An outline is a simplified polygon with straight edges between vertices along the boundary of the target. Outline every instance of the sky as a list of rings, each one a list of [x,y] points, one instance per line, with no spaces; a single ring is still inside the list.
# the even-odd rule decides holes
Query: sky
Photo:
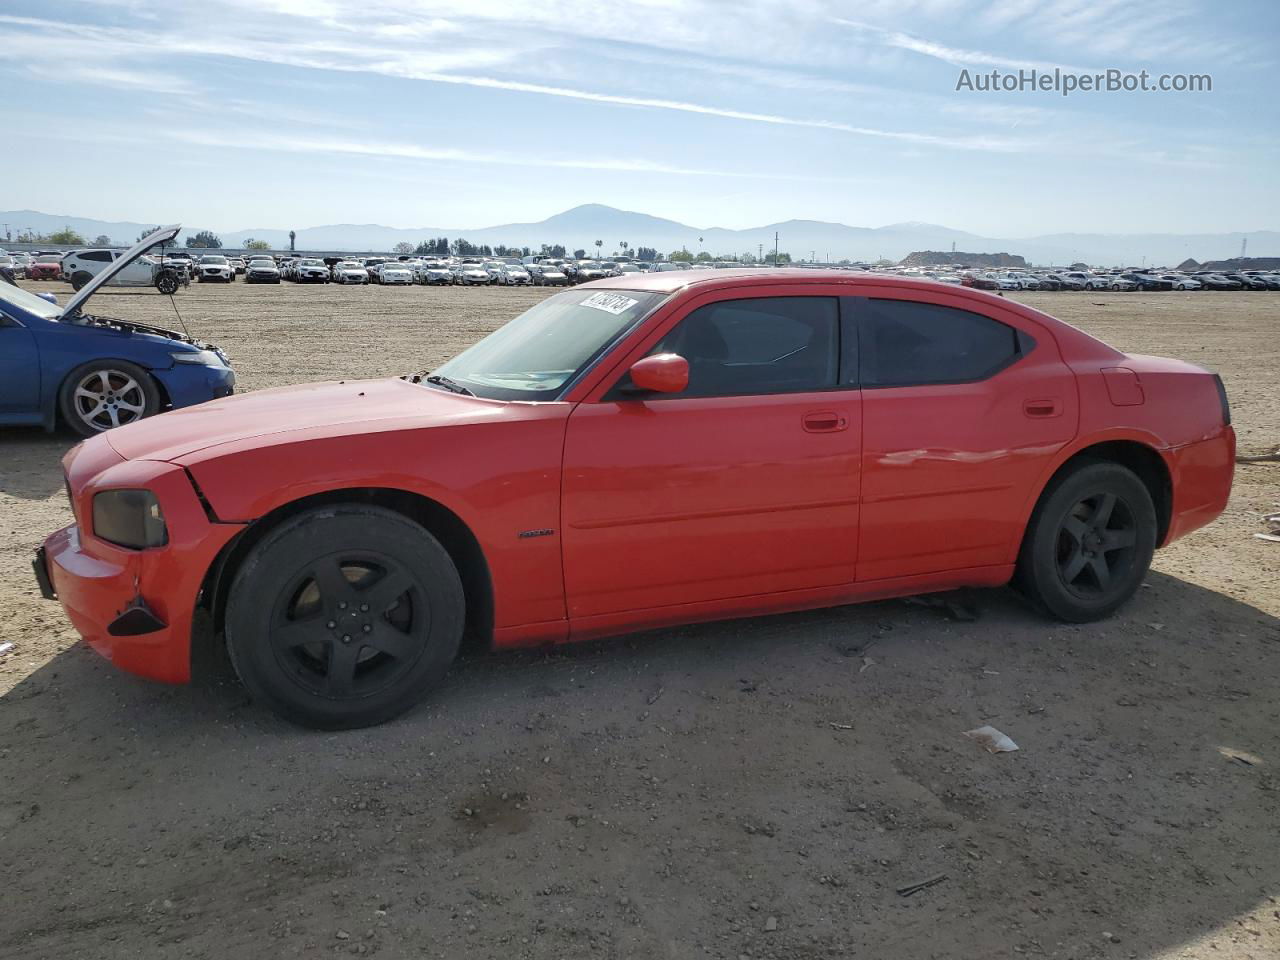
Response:
[[[111,220],[196,223],[224,230],[348,223],[458,228],[537,220],[581,203],[601,203],[706,227],[744,228],[795,217],[868,226],[923,220],[994,237],[1069,232],[1219,232],[1280,227],[1280,12],[1271,0],[858,0],[644,0],[532,3],[509,0],[223,0],[200,3],[123,0],[0,0],[0,73],[10,174],[0,186],[0,207]],[[1071,73],[1209,74],[1211,92],[957,91],[964,75],[1056,69]]]

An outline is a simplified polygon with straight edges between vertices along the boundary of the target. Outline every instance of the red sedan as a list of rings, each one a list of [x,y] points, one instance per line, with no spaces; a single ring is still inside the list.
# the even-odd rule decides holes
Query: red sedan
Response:
[[[778,270],[633,273],[551,296],[430,374],[394,379],[295,386],[213,401],[108,432],[73,449],[64,461],[76,523],[48,538],[36,561],[36,576],[90,644],[125,670],[174,683],[189,679],[196,608],[207,609],[250,693],[293,720],[327,729],[377,723],[404,711],[444,675],[467,631],[503,648],[562,642],[658,626],[825,606],[961,587],[1016,585],[1042,610],[1061,621],[1088,621],[1111,613],[1139,587],[1155,550],[1216,518],[1225,507],[1232,479],[1235,439],[1220,378],[1188,362],[1122,353],[1032,308],[970,289],[868,274]]]
[[[28,264],[26,272],[28,280],[58,280],[62,278],[62,255],[47,254],[38,256]]]

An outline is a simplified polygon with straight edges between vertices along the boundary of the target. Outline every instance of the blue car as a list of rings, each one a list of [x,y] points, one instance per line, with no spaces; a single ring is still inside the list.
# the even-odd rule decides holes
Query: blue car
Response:
[[[235,376],[224,353],[216,347],[166,329],[85,313],[84,301],[151,246],[174,239],[181,227],[177,225],[158,229],[101,271],[60,308],[49,294],[36,295],[8,283],[0,282],[0,425],[40,425],[51,431],[61,422],[85,437],[170,409],[189,406],[234,393]]]

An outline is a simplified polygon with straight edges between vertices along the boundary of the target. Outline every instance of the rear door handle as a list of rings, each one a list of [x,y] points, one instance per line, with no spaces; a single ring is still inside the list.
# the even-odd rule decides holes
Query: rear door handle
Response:
[[[1062,412],[1061,402],[1056,398],[1043,398],[1041,399],[1029,399],[1024,402],[1024,415],[1033,418],[1052,418],[1060,416]]]
[[[838,432],[846,429],[848,425],[847,418],[833,411],[820,411],[805,414],[802,419],[803,426],[806,431],[818,433],[823,432]]]

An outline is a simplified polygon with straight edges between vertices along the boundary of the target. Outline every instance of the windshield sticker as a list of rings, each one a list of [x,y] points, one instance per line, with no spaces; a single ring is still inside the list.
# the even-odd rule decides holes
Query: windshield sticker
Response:
[[[622,295],[602,292],[594,294],[581,302],[581,305],[604,311],[613,315],[619,315],[638,303],[638,300]]]

